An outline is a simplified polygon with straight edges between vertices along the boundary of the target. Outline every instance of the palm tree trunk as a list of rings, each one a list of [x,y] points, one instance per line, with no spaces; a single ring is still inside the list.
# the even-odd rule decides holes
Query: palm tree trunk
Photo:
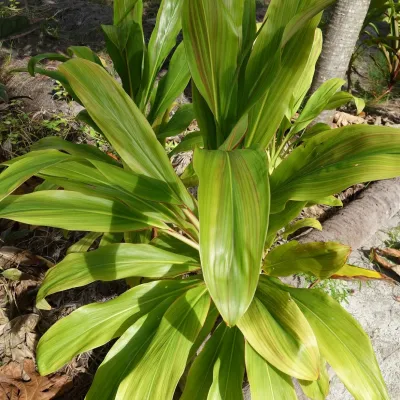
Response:
[[[331,15],[331,18],[325,34],[323,47],[321,55],[317,65],[316,71],[310,93],[313,93],[321,84],[330,79],[335,78],[345,78],[351,57],[354,50],[370,4],[370,0],[338,0]],[[335,112],[325,112],[318,118],[319,122],[329,122]]]
[[[355,48],[360,32],[370,4],[370,0],[338,0],[335,7],[324,38],[323,49],[317,67],[316,73],[312,87],[313,91],[321,85],[325,81],[332,78],[344,78],[353,52]]]

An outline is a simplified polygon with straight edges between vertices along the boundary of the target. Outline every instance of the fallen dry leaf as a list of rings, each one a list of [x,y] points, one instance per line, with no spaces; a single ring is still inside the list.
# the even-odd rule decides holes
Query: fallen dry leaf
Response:
[[[36,372],[34,362],[30,359],[24,360],[22,368],[20,364],[16,362],[12,362],[4,366],[0,367],[0,400],[47,400],[54,399],[71,389],[72,385],[71,379],[64,375],[57,374],[45,377],[41,376]]]
[[[37,339],[37,335],[35,331],[36,326],[39,320],[39,315],[35,314],[27,314],[15,318],[10,321],[1,328],[0,329],[0,360],[5,363],[12,361],[22,362],[25,358],[34,358],[34,350]]]
[[[371,250],[372,259],[379,265],[383,268],[394,272],[398,275],[400,276],[400,265],[393,263],[387,259],[382,256],[382,255],[392,257],[399,257],[393,254],[399,254],[393,249],[388,248],[386,249],[379,249],[375,248]]]
[[[5,267],[14,264],[24,266],[35,266],[41,264],[41,260],[28,250],[24,250],[16,247],[8,246],[4,246],[0,248],[0,255],[1,267]]]

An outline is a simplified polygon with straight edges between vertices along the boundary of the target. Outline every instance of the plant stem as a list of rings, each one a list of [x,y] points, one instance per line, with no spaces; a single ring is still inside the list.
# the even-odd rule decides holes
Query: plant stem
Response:
[[[199,221],[195,215],[188,209],[183,209],[183,212],[187,217],[190,221],[195,227],[198,231],[200,229],[200,225]]]
[[[171,236],[176,238],[181,241],[198,250],[200,249],[199,244],[193,241],[179,233],[171,229],[166,230],[164,231]]]

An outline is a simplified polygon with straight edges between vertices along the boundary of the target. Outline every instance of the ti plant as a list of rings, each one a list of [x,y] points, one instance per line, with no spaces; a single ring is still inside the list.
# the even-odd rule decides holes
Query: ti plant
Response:
[[[170,111],[176,107],[175,99],[181,94],[188,84],[190,79],[190,73],[183,44],[179,44],[174,51],[177,36],[181,29],[181,12],[184,0],[166,0],[162,2],[158,12],[156,24],[149,41],[146,46],[142,22],[143,0],[114,0],[114,18],[113,25],[102,25],[108,54],[125,91],[149,121],[160,142],[164,143],[165,139],[185,131],[194,118],[192,104],[185,104],[179,107],[170,119]],[[18,69],[19,72],[28,72],[33,76],[37,73],[45,75],[62,83],[73,99],[84,105],[80,95],[74,91],[63,72],[42,68],[40,64],[44,59],[65,62],[73,58],[80,58],[88,60],[104,67],[105,63],[100,57],[89,48],[84,46],[70,46],[68,50],[68,55],[57,53],[44,53],[31,58],[26,69]],[[100,133],[102,132],[85,109],[77,117]],[[168,56],[171,56],[168,71],[157,83],[156,79]]]
[[[174,171],[152,127],[137,102],[98,63],[77,57],[61,64],[58,71],[120,157],[121,163],[90,146],[73,144],[53,137],[39,142],[30,153],[7,163],[8,168],[0,175],[0,217],[28,223],[90,232],[71,248],[65,259],[48,271],[37,297],[38,308],[50,308],[46,296],[101,280],[127,279],[131,288],[114,300],[83,306],[53,325],[42,337],[36,350],[40,374],[50,374],[69,362],[74,356],[117,339],[97,371],[86,399],[241,399],[243,382],[248,379],[252,399],[297,399],[291,377],[296,378],[305,394],[312,399],[324,399],[330,390],[326,366],[330,365],[356,399],[389,399],[369,338],[355,320],[334,300],[319,290],[299,289],[283,283],[279,278],[301,272],[317,278],[380,278],[380,274],[347,265],[349,247],[336,243],[274,243],[279,231],[286,226],[286,234],[295,231],[301,224],[288,225],[306,205],[335,201],[332,195],[358,182],[390,178],[400,175],[400,135],[397,129],[378,126],[351,126],[332,130],[323,126],[303,140],[301,135],[313,114],[326,107],[325,100],[331,101],[340,82],[331,82],[306,104],[296,121],[292,118],[310,83],[321,35],[317,27],[321,12],[332,0],[272,0],[262,27],[257,32],[254,0],[185,0],[181,13],[185,51],[192,78],[194,110],[200,128],[202,145],[196,147],[188,176],[199,182],[198,199],[194,198]],[[45,181],[34,193],[13,196],[12,191],[34,174]],[[287,153],[285,145],[275,146],[288,136],[299,140]],[[87,251],[99,236],[103,236],[97,250]],[[176,1],[163,0],[161,8],[170,9]]]

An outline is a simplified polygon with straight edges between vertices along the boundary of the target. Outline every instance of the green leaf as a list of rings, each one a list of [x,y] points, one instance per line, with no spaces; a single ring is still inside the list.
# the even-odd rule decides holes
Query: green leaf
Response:
[[[123,351],[127,352],[127,361],[123,364],[124,372],[124,378],[118,388],[115,398],[138,400],[147,399],[172,399],[179,380],[184,372],[190,350],[205,321],[210,305],[210,298],[205,287],[202,286],[189,290],[174,302],[165,313],[157,330],[152,337],[142,335],[141,343],[148,348],[144,351],[135,352],[137,345],[135,332],[128,331],[117,343],[121,348],[125,344]]]
[[[328,395],[329,391],[329,378],[326,366],[325,360],[321,357],[320,374],[319,379],[315,381],[308,381],[300,380],[298,381],[302,390],[307,397],[312,400],[325,400]]]
[[[297,289],[281,285],[282,289],[289,292],[304,314],[311,326],[317,338],[319,348],[323,357],[331,366],[353,396],[357,399],[390,399],[369,339],[356,320],[349,314],[334,300],[326,294],[318,290]]]
[[[244,1],[233,2],[229,0],[189,0],[184,3],[182,22],[182,26],[187,57],[191,72],[192,78],[198,90],[210,108],[221,131],[218,135],[220,139],[218,145],[222,144],[225,137],[229,132],[224,132],[230,125],[232,116],[231,101],[235,102],[237,94],[237,80],[235,76],[238,58],[241,48],[242,22]]]
[[[104,153],[94,146],[85,144],[77,144],[64,140],[59,137],[54,136],[52,137],[47,137],[40,140],[32,145],[31,150],[34,151],[54,149],[69,153],[71,155],[88,159],[89,160],[96,160],[105,162],[109,164],[120,165],[116,160]]]
[[[176,39],[178,34],[181,29],[181,17],[183,2],[183,0],[162,0],[157,16],[156,25],[151,35],[148,47],[148,68],[145,75],[145,84],[141,100],[140,108],[144,110],[149,100],[151,91],[160,68],[171,51],[176,44]]]
[[[303,208],[306,206],[306,202],[297,202],[291,201],[287,203],[285,208],[280,213],[270,214],[266,245],[267,250],[271,246],[279,230],[285,227],[288,223],[292,221],[297,217],[298,217]]]
[[[158,232],[156,237],[151,240],[150,244],[164,250],[186,256],[196,260],[200,264],[200,256],[198,250],[179,240],[163,232]]]
[[[246,342],[245,354],[247,378],[248,378],[250,386],[251,400],[257,400],[274,399],[297,400],[297,398],[291,378],[274,367],[265,360]]]
[[[99,244],[99,248],[113,244],[117,243],[121,243],[121,242],[124,238],[124,233],[122,232],[114,232],[112,233],[104,233]]]
[[[325,110],[331,110],[336,109],[350,102],[354,99],[352,94],[348,92],[342,91],[341,91],[334,94],[329,101],[324,107]]]
[[[135,211],[119,202],[98,197],[85,195],[77,192],[69,191],[42,191],[18,196],[10,195],[0,203],[0,217],[34,225],[49,226],[70,230],[75,230],[99,232],[119,232],[144,229],[150,226],[157,226],[162,228],[167,226],[157,219],[150,220],[149,217]]]
[[[308,228],[309,227],[322,231],[322,226],[320,222],[316,219],[314,218],[306,218],[299,220],[285,227],[285,231],[282,235],[283,238],[287,240],[288,236],[294,233],[298,230],[306,227]]]
[[[59,67],[67,78],[72,87],[82,101],[90,115],[125,163],[133,172],[166,182],[170,187],[189,207],[194,208],[193,200],[175,173],[162,146],[157,140],[153,131],[145,118],[140,112],[134,103],[113,78],[98,65],[81,59],[73,59]]]
[[[247,342],[269,363],[286,374],[300,379],[311,380],[316,380],[319,374],[320,357],[316,339],[309,323],[299,308],[288,293],[272,284],[267,277],[261,276],[255,297],[248,310],[238,322],[238,326],[244,335]]]
[[[67,253],[67,255],[73,253],[82,253],[87,252],[96,240],[101,236],[102,236],[102,233],[96,232],[90,232],[77,242],[68,248]]]
[[[269,276],[288,276],[293,274],[302,273],[311,274],[321,279],[328,278],[342,267],[346,262],[351,251],[350,247],[333,242],[300,243],[293,241],[276,247],[267,254],[263,268]]]
[[[142,27],[141,24],[132,20],[126,20],[117,26],[113,26],[103,25],[102,27],[105,37],[107,50],[113,62],[114,67],[121,79],[125,91],[133,100],[137,96],[140,86],[142,78],[143,59],[145,50]],[[141,7],[142,3],[141,1],[136,5]]]
[[[321,12],[330,5],[334,3],[337,0],[316,0],[308,2],[307,6],[302,9],[300,13],[299,13],[293,18],[290,21],[286,26],[283,35],[282,42],[282,46],[285,46],[292,37],[302,28],[315,16]]]
[[[258,78],[254,83],[254,92],[251,96],[250,102],[256,100],[256,104],[249,113],[249,129],[245,141],[245,146],[249,147],[253,144],[257,144],[264,148],[267,147],[275,133],[279,127],[286,113],[293,95],[293,89],[303,74],[304,70],[308,63],[310,53],[316,38],[315,31],[320,17],[315,17],[287,43],[282,52],[281,61],[277,66],[273,65],[274,59],[278,57],[278,53],[273,57],[270,55],[275,53],[277,45],[275,41],[271,44],[272,48],[267,56],[272,60],[268,62],[267,66],[272,63],[271,70],[266,70],[267,76],[263,77],[258,69],[260,64],[253,65],[256,75],[261,79],[270,81],[268,92],[265,96],[264,83],[258,82]],[[290,7],[295,7],[297,10],[298,2],[291,0],[289,4],[284,7],[279,4],[274,5],[282,9],[281,13],[284,13],[283,23],[279,28],[284,29],[286,18],[290,18]],[[261,39],[261,33],[256,43]],[[246,72],[246,79],[250,73]],[[262,96],[258,94],[264,92]]]
[[[59,263],[48,271],[38,293],[37,302],[51,294],[76,287],[84,286],[97,280],[110,281],[136,276],[154,279],[161,278],[174,277],[201,269],[198,260],[185,256],[166,251],[148,244],[123,244],[108,245],[87,253],[78,253],[70,254]]]
[[[320,133],[324,132],[328,130],[331,130],[331,127],[328,125],[324,123],[317,123],[306,130],[304,134],[303,134],[301,138],[303,141],[308,140]],[[344,92],[339,92],[342,93]]]
[[[298,147],[275,169],[270,178],[271,182],[271,212],[276,213],[283,209],[285,204],[288,200],[305,201],[321,198],[337,193],[357,183],[375,180],[392,178],[400,175],[400,165],[398,161],[400,149],[400,134],[398,129],[378,126],[358,125],[353,125],[346,127],[323,132]]]
[[[54,150],[50,150],[48,151],[40,151],[29,153],[26,155],[14,159],[9,167],[0,174],[0,202],[31,177],[47,167],[60,163],[72,158],[70,156]]]
[[[203,137],[200,131],[193,131],[195,132],[191,132],[185,136],[179,144],[169,153],[169,157],[173,157],[172,156],[181,152],[185,152],[192,151],[197,147],[201,148],[202,146],[203,148]]]
[[[178,46],[173,55],[169,64],[168,71],[164,77],[160,81],[157,88],[156,96],[149,115],[148,120],[152,123],[159,117],[161,117],[169,108],[176,99],[184,90],[188,84],[190,79],[190,72],[186,57],[185,49],[182,41]]]
[[[193,104],[184,104],[178,109],[166,125],[160,128],[157,133],[157,137],[160,139],[164,139],[170,137],[175,136],[185,131],[191,123],[195,117],[193,110]]]
[[[200,250],[204,279],[217,308],[228,325],[233,326],[244,313],[250,304],[257,286],[263,249],[268,225],[269,205],[268,167],[265,153],[254,150],[239,150],[228,152],[218,150],[210,151],[196,149],[194,157],[194,166],[200,182],[198,194],[199,199],[200,231]]]
[[[50,60],[54,60],[63,62],[67,61],[71,58],[69,57],[59,53],[43,53],[30,58],[29,62],[28,63],[28,72],[33,76],[34,76],[36,71],[35,70],[37,64],[42,61],[46,59]]]
[[[139,0],[114,0],[114,6],[113,11],[114,17],[113,22],[114,20],[114,25],[117,25],[128,16],[135,7],[138,1]]]
[[[121,337],[113,346],[97,370],[91,387],[85,398],[88,400],[97,400],[100,398],[115,398],[116,393],[119,385],[124,379],[128,371],[125,367],[129,365],[134,366],[133,359],[137,364],[137,359],[140,359],[148,348],[157,330],[166,311],[171,306],[171,299],[166,299],[153,310],[140,318],[130,327],[126,331]]]
[[[335,78],[327,81],[322,84],[313,94],[307,102],[303,110],[293,126],[291,130],[291,134],[294,134],[302,130],[308,126],[326,107],[329,102],[341,86],[342,87],[345,82],[343,79]]]
[[[182,395],[181,400],[195,400],[218,399],[240,400],[243,399],[242,388],[242,384],[244,376],[244,339],[239,329],[235,327],[229,328],[222,322],[213,333],[194,362],[189,371],[186,385]]]
[[[152,310],[163,301],[169,298],[172,303],[181,295],[191,288],[196,287],[203,282],[199,280],[179,280],[175,281],[156,281],[140,285],[131,289],[114,299],[103,303],[95,303],[81,307],[56,323],[41,337],[37,349],[37,360],[40,373],[44,375],[54,372],[72,359],[75,355],[100,346],[114,338],[120,336],[138,319]]]
[[[100,59],[95,52],[92,51],[89,47],[85,46],[71,46],[68,48],[68,52],[71,57],[74,56],[76,57],[85,59],[92,62],[96,63],[101,66],[103,66],[103,65]]]
[[[211,303],[209,311],[206,319],[203,326],[194,343],[190,351],[188,359],[190,363],[190,361],[196,354],[200,347],[206,340],[211,333],[216,324],[216,321],[219,315],[219,313],[217,309],[213,303]]]
[[[224,150],[229,151],[235,149],[243,140],[247,132],[248,128],[248,115],[246,114],[240,119],[224,142],[219,148],[220,150]]]

